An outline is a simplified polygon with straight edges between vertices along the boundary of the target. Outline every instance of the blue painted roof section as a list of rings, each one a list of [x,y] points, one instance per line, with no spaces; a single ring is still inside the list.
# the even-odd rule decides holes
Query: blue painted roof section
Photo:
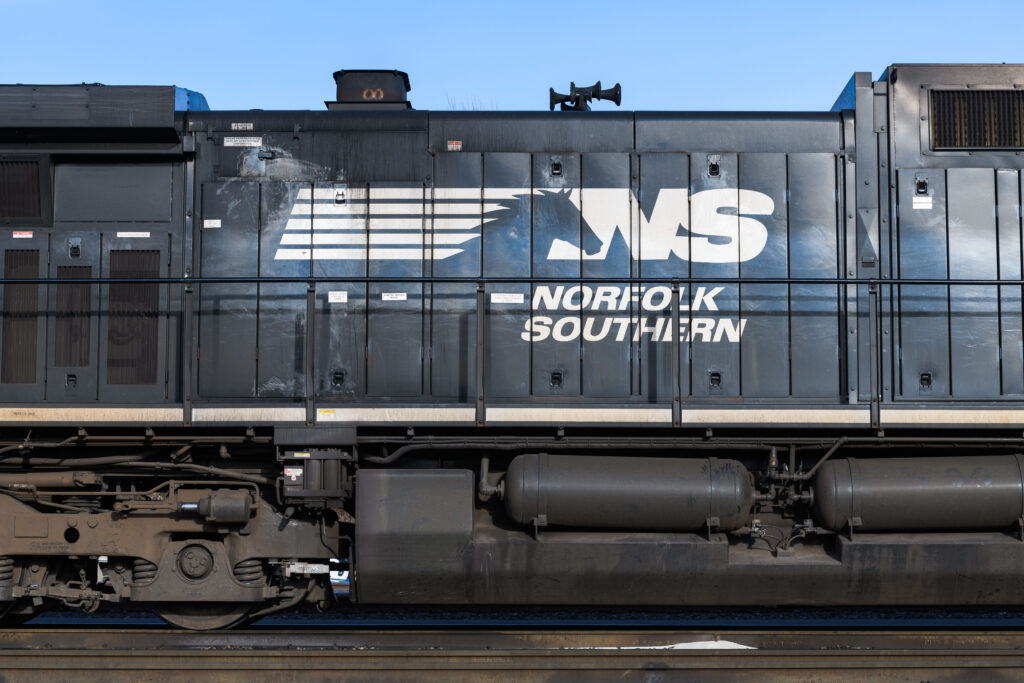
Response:
[[[209,111],[210,109],[205,97],[201,93],[182,88],[175,86],[175,111]]]
[[[831,112],[839,112],[843,110],[851,110],[855,109],[855,75],[852,75],[848,82],[830,109]]]

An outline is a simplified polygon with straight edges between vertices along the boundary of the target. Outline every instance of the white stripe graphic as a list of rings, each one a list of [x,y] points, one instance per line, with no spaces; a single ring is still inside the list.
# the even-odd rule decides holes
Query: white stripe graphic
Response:
[[[286,225],[286,230],[297,230],[308,231],[311,226],[316,230],[366,230],[366,221],[365,217],[353,218],[315,218],[306,217],[289,219]],[[380,226],[379,229],[419,229],[423,224],[423,218],[374,216],[375,224]],[[439,216],[435,214],[435,230],[438,229],[436,220],[443,219],[445,223],[445,229],[470,230],[497,219],[493,218],[484,218],[482,222],[479,217],[465,218],[461,217]]]
[[[367,244],[367,239],[371,245],[396,245],[407,244],[411,241],[416,241],[419,236],[413,235],[411,239],[409,235],[397,233],[376,233],[368,235],[364,233],[314,233],[312,237],[312,245],[331,244]],[[478,235],[464,234],[435,233],[422,235],[423,245],[438,244],[446,244],[453,245],[462,244],[476,238]],[[307,232],[286,234],[282,237],[281,245],[309,245],[311,241],[311,234]]]
[[[463,249],[443,249],[437,248],[425,251],[419,248],[408,248],[386,249],[372,247],[368,249],[362,248],[314,248],[312,256],[313,260],[393,260],[419,260],[423,259],[442,260],[463,252]],[[275,260],[310,260],[310,249],[297,249],[279,248],[275,255]]]
[[[479,238],[482,226],[498,219],[486,214],[508,208],[504,203],[532,193],[528,188],[453,188],[391,187],[351,188],[339,186],[327,188],[300,188],[297,193],[274,260],[443,260],[463,253],[465,249],[455,247]],[[336,248],[321,248],[321,246],[342,245]]]

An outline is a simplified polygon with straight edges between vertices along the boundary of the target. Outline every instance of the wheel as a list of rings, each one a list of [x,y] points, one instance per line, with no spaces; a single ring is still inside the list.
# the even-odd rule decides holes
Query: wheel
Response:
[[[259,605],[251,603],[165,603],[152,607],[153,612],[173,626],[188,630],[212,630],[232,628],[245,622],[248,615]]]

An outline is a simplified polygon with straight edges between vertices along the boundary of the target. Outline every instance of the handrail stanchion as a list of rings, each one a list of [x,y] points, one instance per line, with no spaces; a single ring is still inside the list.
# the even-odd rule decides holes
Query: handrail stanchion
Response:
[[[193,361],[196,355],[193,336],[194,292],[192,285],[187,282],[184,287],[182,343],[180,356],[183,418],[183,425],[187,427],[192,424],[192,385]]]
[[[305,386],[306,420],[307,425],[314,425],[316,421],[315,404],[314,369],[315,333],[315,323],[316,303],[315,294],[316,290],[314,281],[308,281],[306,292],[306,323],[305,356]]]
[[[672,343],[672,357],[671,361],[673,398],[672,403],[672,427],[681,427],[681,396],[680,371],[681,336],[680,327],[680,287],[678,281],[672,281],[672,294],[673,310],[671,339]]]
[[[870,414],[871,428],[878,429],[880,425],[880,394],[879,390],[881,371],[879,347],[879,339],[881,331],[879,325],[878,305],[879,289],[877,282],[872,281],[868,286],[869,320],[869,338]]]
[[[482,281],[477,283],[476,296],[476,391],[475,420],[477,426],[483,426],[485,422],[484,372],[485,354],[485,285]]]

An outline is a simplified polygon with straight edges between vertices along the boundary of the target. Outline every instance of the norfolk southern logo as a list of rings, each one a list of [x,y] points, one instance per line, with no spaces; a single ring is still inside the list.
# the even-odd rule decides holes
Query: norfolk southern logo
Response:
[[[626,248],[633,260],[664,261],[675,258],[695,263],[722,264],[746,262],[758,256],[766,246],[769,231],[759,218],[773,214],[773,198],[757,191],[738,189],[709,189],[690,194],[687,188],[660,188],[648,213],[638,209],[636,197],[626,188],[543,189],[499,188],[439,188],[399,188],[304,188],[297,194],[275,260],[443,261],[465,253],[487,224],[526,215],[518,209],[531,204],[535,240],[541,225],[550,243],[545,245],[547,262],[602,261]],[[640,341],[672,342],[675,335],[670,315],[673,291],[667,285],[639,286],[536,285],[529,303],[521,293],[491,292],[491,306],[516,305],[526,317],[520,337],[526,341]],[[739,343],[747,321],[720,310],[718,297],[729,298],[726,287],[693,287],[679,287],[680,341]]]
[[[543,215],[555,218],[566,234],[553,236],[547,252],[548,261],[605,260],[617,238],[627,245],[633,260],[664,261],[673,257],[698,263],[736,263],[752,260],[765,248],[768,231],[757,216],[769,215],[775,210],[772,198],[752,190],[712,189],[689,194],[688,188],[661,188],[649,213],[632,210],[637,200],[627,188],[593,188],[557,190],[506,188],[460,188],[435,188],[432,196],[422,188],[322,188],[306,189],[298,190],[275,260],[445,260],[463,253],[474,240],[480,240],[482,227],[516,212],[518,203],[532,201],[536,220]],[[582,231],[577,231],[578,221],[571,216],[582,217]]]

